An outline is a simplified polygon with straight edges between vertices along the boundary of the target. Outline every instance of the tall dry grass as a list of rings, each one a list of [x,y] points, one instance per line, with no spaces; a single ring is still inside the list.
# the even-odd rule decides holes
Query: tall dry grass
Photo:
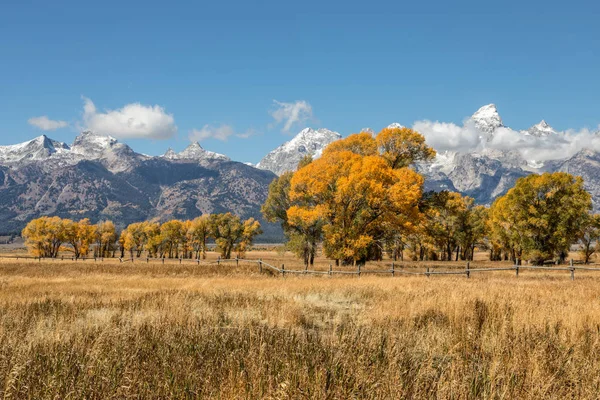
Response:
[[[580,274],[573,283],[566,273],[524,272],[517,279],[512,272],[456,277],[281,277],[258,274],[256,266],[213,266],[101,263],[17,262],[0,262],[0,374],[3,379],[1,394],[6,398],[252,398],[598,398],[600,391],[600,274]]]

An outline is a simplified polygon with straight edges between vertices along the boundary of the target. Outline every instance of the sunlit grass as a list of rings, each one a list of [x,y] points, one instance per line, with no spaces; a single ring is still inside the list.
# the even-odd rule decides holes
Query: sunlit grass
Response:
[[[19,262],[3,260],[0,264],[0,373],[3,378],[2,395],[8,398],[181,398],[190,397],[239,398],[597,398],[600,391],[600,273],[579,273],[573,282],[565,272],[522,272],[518,279],[511,271],[451,277],[369,276],[360,277],[290,276],[285,278],[259,273],[255,264],[217,266],[104,262]],[[271,262],[302,268],[292,258],[264,252],[259,257]]]

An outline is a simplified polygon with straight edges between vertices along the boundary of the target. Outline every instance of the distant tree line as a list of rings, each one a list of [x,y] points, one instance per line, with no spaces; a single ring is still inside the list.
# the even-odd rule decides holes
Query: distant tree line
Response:
[[[119,233],[112,221],[103,221],[92,225],[88,219],[77,221],[55,217],[43,217],[30,221],[21,233],[31,254],[41,257],[55,258],[62,252],[72,253],[75,258],[86,257],[91,254],[95,257],[135,256],[139,257],[143,254],[155,258],[187,258],[202,259],[206,258],[207,246],[208,241],[214,241],[222,258],[231,258],[233,252],[237,252],[237,257],[242,258],[251,246],[255,237],[262,233],[260,223],[252,218],[244,221],[231,213],[204,215],[193,220],[173,220],[162,223],[152,222],[141,222],[131,224]]]
[[[518,180],[514,187],[488,207],[475,205],[473,198],[449,191],[423,193],[423,177],[417,172],[419,163],[433,159],[435,151],[427,146],[423,136],[409,128],[386,128],[375,136],[363,131],[330,144],[316,161],[308,157],[300,162],[296,171],[283,174],[270,185],[268,197],[262,208],[263,215],[270,222],[280,222],[288,239],[287,247],[308,264],[313,264],[318,249],[338,264],[359,264],[371,260],[381,260],[386,253],[392,259],[433,260],[472,260],[476,249],[488,249],[491,260],[512,260],[519,263],[523,258],[538,265],[548,260],[564,261],[572,245],[579,243],[585,263],[595,253],[600,235],[600,216],[592,214],[591,195],[583,189],[583,179],[561,172],[527,176]]]

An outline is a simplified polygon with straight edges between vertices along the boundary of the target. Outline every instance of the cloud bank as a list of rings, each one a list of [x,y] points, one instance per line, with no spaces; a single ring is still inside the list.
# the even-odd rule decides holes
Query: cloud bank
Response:
[[[600,134],[596,131],[586,129],[565,131],[545,136],[535,136],[526,134],[526,131],[519,131],[506,127],[497,128],[491,136],[487,136],[476,128],[472,121],[468,120],[461,126],[451,123],[423,120],[414,123],[412,128],[424,135],[427,143],[439,152],[448,151],[466,153],[480,152],[488,149],[506,151],[518,151],[525,160],[538,161],[545,161],[569,158],[583,149],[589,149],[600,152]]]
[[[57,129],[63,128],[69,126],[68,122],[59,120],[52,120],[45,116],[38,117],[33,117],[28,120],[29,124],[39,129],[46,131],[53,131]]]
[[[313,118],[313,113],[312,106],[307,102],[303,100],[299,100],[291,103],[280,102],[274,99],[274,109],[269,113],[275,121],[275,125],[283,124],[282,132],[288,133],[294,125],[303,123]]]
[[[172,137],[176,134],[177,130],[173,116],[166,113],[164,109],[158,105],[148,106],[137,103],[127,104],[123,108],[114,110],[107,110],[104,112],[99,112],[91,100],[84,97],[84,108],[83,121],[84,127],[97,133],[123,139],[137,138],[158,139],[167,139]]]

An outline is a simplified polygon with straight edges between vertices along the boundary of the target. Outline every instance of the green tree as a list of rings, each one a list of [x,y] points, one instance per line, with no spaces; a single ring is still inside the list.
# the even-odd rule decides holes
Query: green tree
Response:
[[[230,213],[223,214],[214,214],[210,216],[209,221],[212,236],[221,252],[221,257],[227,259],[231,259],[231,254],[239,240],[241,239],[244,231],[244,227],[239,217]]]
[[[168,258],[179,258],[179,251],[185,237],[185,231],[183,222],[178,220],[171,220],[162,224],[160,228],[161,248],[162,252],[161,257],[168,256]]]
[[[203,215],[191,221],[187,234],[188,239],[195,254],[195,259],[206,259],[207,241],[209,239],[211,230],[210,223],[210,215]]]
[[[245,257],[245,254],[248,249],[250,249],[256,236],[262,234],[262,229],[260,223],[253,218],[251,218],[243,222],[243,229],[240,241],[237,245],[236,249],[238,253],[237,257],[241,258]]]
[[[598,243],[600,240],[600,214],[590,214],[586,219],[586,221],[583,226],[581,237],[579,241],[581,246],[581,253],[583,256],[585,264],[589,263],[590,259],[593,254],[597,252],[598,248]]]
[[[289,223],[287,211],[293,205],[289,197],[291,179],[294,174],[293,172],[287,172],[277,178],[270,184],[267,199],[261,209],[263,216],[268,222],[275,223],[280,223],[287,238],[286,247],[290,250],[297,256],[303,259],[304,265],[313,265],[318,248],[318,244],[322,238],[322,224],[319,219],[307,222],[297,219],[293,225]],[[312,158],[306,158],[298,164],[300,168],[308,165],[312,162]],[[295,205],[300,204],[296,201]]]
[[[520,178],[509,192],[494,202],[491,209],[491,223],[497,224],[496,235],[506,236],[498,241],[504,241],[518,251],[522,251],[530,261],[539,264],[549,259],[555,258],[563,262],[567,255],[571,245],[576,242],[581,236],[588,214],[591,209],[591,196],[584,188],[583,179],[563,172],[539,174]]]

